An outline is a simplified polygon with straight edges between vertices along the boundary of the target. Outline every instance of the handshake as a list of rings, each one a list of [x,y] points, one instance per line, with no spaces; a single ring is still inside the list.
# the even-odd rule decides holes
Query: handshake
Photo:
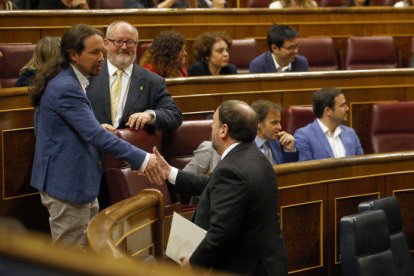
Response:
[[[145,175],[152,184],[162,185],[164,182],[168,177],[171,171],[171,167],[168,163],[159,152],[155,146],[153,148],[153,153],[151,154],[147,164],[145,168],[144,172],[139,171],[135,169],[134,173],[141,176]]]

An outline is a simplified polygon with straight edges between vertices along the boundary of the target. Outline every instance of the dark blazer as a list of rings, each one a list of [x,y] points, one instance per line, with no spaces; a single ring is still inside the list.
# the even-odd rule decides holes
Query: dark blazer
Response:
[[[164,129],[174,129],[181,125],[182,121],[182,115],[180,111],[173,100],[166,87],[165,80],[159,76],[134,64],[128,93],[119,128],[124,128],[131,114],[139,112],[143,112],[148,109],[154,110],[156,114],[156,127]],[[90,84],[87,88],[87,96],[91,102],[94,113],[100,123],[112,124],[110,108],[110,93],[109,76],[106,60],[99,75],[90,79]]]
[[[188,75],[191,76],[210,76],[211,74],[207,64],[205,62],[197,61],[195,63],[188,68]],[[219,73],[220,75],[224,75],[237,74],[237,70],[236,66],[232,64],[228,64],[227,66],[221,68],[220,72]]]
[[[269,141],[269,145],[272,155],[274,163],[275,164],[280,164],[294,162],[298,161],[298,151],[292,152],[287,152],[283,150],[279,142],[280,141],[274,140],[276,141]]]
[[[297,130],[294,135],[296,141],[295,145],[299,153],[299,161],[313,160],[318,159],[330,158],[334,158],[333,152],[331,147],[316,119],[315,119],[313,123],[309,124],[306,126]],[[362,155],[363,151],[358,137],[353,129],[340,124],[341,131],[340,138],[345,148],[346,152],[346,156]]]
[[[98,196],[102,171],[101,152],[105,152],[128,161],[133,168],[139,168],[146,157],[146,152],[139,149],[118,138],[102,128],[93,113],[90,103],[83,90],[72,68],[70,67],[61,71],[49,81],[44,92],[39,105],[36,109],[34,123],[36,138],[35,153],[31,181],[31,186],[61,200],[78,204],[83,204],[91,202]]]
[[[27,68],[22,72],[16,82],[15,87],[31,86],[33,79],[35,76],[36,71],[35,69]]]
[[[273,60],[272,53],[269,51],[266,52],[261,54],[251,61],[249,65],[249,72],[252,73],[275,73],[276,69],[275,64]],[[309,67],[306,57],[299,55],[297,55],[292,63],[290,72],[301,72],[308,71],[308,67]]]
[[[194,218],[194,223],[206,230],[207,234],[190,258],[190,264],[241,274],[252,275],[287,275],[286,260],[286,255],[281,235],[279,216],[277,210],[277,185],[275,173],[271,165],[254,143],[241,143],[231,150],[219,163],[210,177],[202,175],[179,171],[175,186],[179,192],[201,195]]]

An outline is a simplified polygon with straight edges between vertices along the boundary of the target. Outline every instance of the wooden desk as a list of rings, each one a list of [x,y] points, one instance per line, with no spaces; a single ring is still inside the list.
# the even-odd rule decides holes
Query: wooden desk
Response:
[[[289,271],[296,275],[303,275],[300,273],[309,273],[313,275],[340,275],[339,244],[339,220],[343,216],[359,212],[357,206],[361,202],[388,196],[396,196],[400,204],[404,222],[404,231],[407,236],[409,247],[413,253],[414,246],[414,152],[369,155],[347,158],[331,159],[276,165],[275,169],[278,177],[280,213],[284,239],[288,254]]]
[[[188,41],[190,47],[195,38],[202,32],[218,30],[226,31],[232,39],[247,38],[257,38],[259,47],[258,53],[267,50],[265,39],[268,27],[275,22],[293,26],[299,31],[302,37],[334,37],[337,52],[345,53],[345,39],[351,36],[373,36],[386,35],[393,36],[400,52],[405,66],[411,54],[410,38],[414,36],[414,8],[396,9],[392,7],[353,7],[346,8],[284,9],[279,10],[263,9],[225,9],[221,10],[211,9],[161,10],[136,9],[114,10],[94,10],[31,11],[0,11],[0,43],[7,42],[29,42],[36,43],[41,37],[49,35],[60,36],[72,25],[80,22],[92,25],[104,30],[110,22],[122,19],[130,22],[138,28],[141,41],[146,42],[151,41],[160,31],[173,30],[182,32]]]

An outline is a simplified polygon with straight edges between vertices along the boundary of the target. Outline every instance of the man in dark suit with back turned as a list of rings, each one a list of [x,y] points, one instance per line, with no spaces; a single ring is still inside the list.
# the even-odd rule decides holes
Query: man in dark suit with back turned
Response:
[[[298,34],[296,30],[289,26],[285,25],[278,25],[274,24],[269,28],[267,36],[267,41],[269,49],[270,50],[260,55],[251,61],[249,65],[249,73],[264,73],[287,72],[301,72],[308,71],[309,66],[306,57],[297,54],[298,52],[298,39],[297,41]]]
[[[87,91],[87,95],[92,105],[94,113],[99,122],[104,125],[107,129],[112,130],[119,128],[130,127],[138,129],[142,129],[145,125],[154,125],[158,128],[165,129],[174,129],[181,125],[182,119],[181,113],[166,88],[165,80],[157,75],[142,68],[135,64],[138,40],[138,32],[135,27],[128,23],[123,21],[117,21],[109,24],[104,41],[107,54],[107,59],[104,63],[100,74],[92,79]],[[118,78],[120,84],[120,92],[117,96],[113,96]],[[120,76],[116,74],[119,72]]]
[[[206,230],[206,236],[191,256],[181,256],[182,266],[201,266],[240,274],[253,275],[287,275],[286,256],[281,234],[279,216],[277,210],[277,186],[275,173],[270,163],[253,142],[255,137],[258,123],[257,114],[250,106],[243,102],[234,100],[230,100],[222,103],[214,115],[211,135],[213,146],[220,155],[222,159],[212,173],[211,177],[182,171],[172,167],[154,150],[158,160],[169,181],[175,186],[178,191],[195,195],[201,195],[194,218],[194,223]]]

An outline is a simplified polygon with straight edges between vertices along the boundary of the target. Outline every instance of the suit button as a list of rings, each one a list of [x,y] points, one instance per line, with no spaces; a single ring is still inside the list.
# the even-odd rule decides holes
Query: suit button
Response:
[[[102,161],[98,161],[97,163],[98,165],[102,165]]]

